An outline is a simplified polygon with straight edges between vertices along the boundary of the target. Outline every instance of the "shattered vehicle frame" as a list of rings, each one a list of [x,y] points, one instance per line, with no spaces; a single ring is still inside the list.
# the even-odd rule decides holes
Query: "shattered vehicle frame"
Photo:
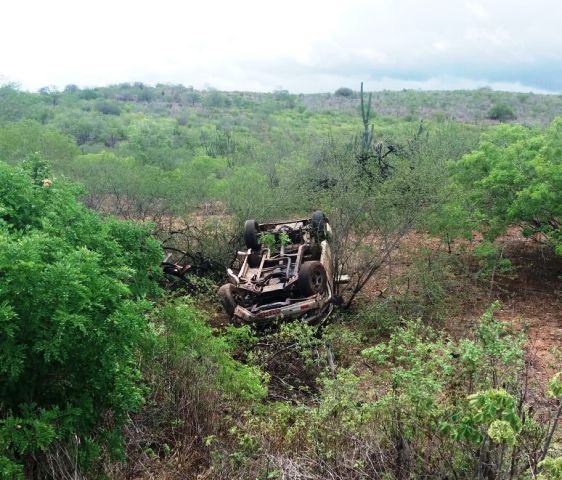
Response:
[[[236,322],[262,324],[277,320],[301,318],[307,321],[319,323],[327,318],[333,309],[333,288],[332,261],[329,240],[332,233],[327,219],[321,211],[315,211],[310,218],[282,222],[258,224],[255,220],[246,220],[244,228],[244,238],[247,250],[238,252],[240,268],[236,271],[227,269],[228,283],[219,288],[219,293],[225,310]]]

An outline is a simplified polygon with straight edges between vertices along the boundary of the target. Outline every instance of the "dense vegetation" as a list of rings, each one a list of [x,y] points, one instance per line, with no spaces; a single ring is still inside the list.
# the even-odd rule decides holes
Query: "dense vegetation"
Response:
[[[513,266],[501,237],[513,225],[536,244],[555,269],[562,255],[562,102],[558,96],[494,92],[486,88],[471,92],[383,92],[367,95],[344,87],[329,95],[229,93],[165,85],[126,84],[86,90],[69,84],[62,92],[47,88],[32,94],[10,86],[0,87],[0,462],[0,478],[191,478],[200,473],[206,478],[484,478],[489,479],[562,478],[560,430],[562,395],[559,354],[551,353],[552,364],[536,370],[524,326],[497,319],[501,299],[516,293],[499,289],[502,278],[511,282],[525,265]],[[321,329],[298,322],[258,332],[246,326],[213,328],[220,316],[215,290],[240,243],[240,223],[247,218],[266,220],[308,214],[321,207],[332,223],[335,270],[349,272],[351,281],[336,291],[338,306],[330,324]],[[161,288],[162,246],[182,251],[193,266],[189,292],[172,296]],[[408,256],[404,247],[423,231],[433,236]],[[452,319],[464,319],[459,331],[449,327]]]
[[[201,359],[192,362],[191,369],[218,364],[217,387],[236,384],[236,391],[258,395],[259,387],[246,387],[253,373],[237,367],[219,339],[215,339],[189,303],[168,307],[150,324],[145,316],[153,309],[147,298],[156,295],[161,249],[146,227],[136,223],[109,219],[105,220],[76,201],[77,188],[57,182],[45,182],[44,162],[33,155],[22,171],[1,164],[1,270],[2,274],[1,305],[0,434],[0,472],[3,478],[19,477],[24,468],[28,477],[59,476],[58,468],[73,468],[66,462],[74,460],[85,466],[100,458],[104,447],[110,455],[120,455],[120,432],[129,412],[140,408],[146,390],[139,382],[143,362],[185,362],[184,354],[194,355],[201,348]],[[173,341],[173,347],[162,348]],[[172,352],[179,358],[168,358]]]

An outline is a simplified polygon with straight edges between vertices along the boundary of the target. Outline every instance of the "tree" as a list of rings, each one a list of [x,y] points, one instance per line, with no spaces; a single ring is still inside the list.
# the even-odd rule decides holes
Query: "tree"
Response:
[[[146,118],[130,124],[128,134],[129,142],[127,148],[136,159],[143,165],[152,165],[167,169],[171,169],[176,165],[171,151],[172,147],[172,133],[174,126],[174,122],[165,120],[164,121]]]
[[[78,154],[78,150],[72,139],[51,126],[47,125],[42,125],[37,122],[29,120],[12,123],[0,129],[0,161],[4,161],[10,163],[16,163],[27,156],[36,152],[40,153],[47,159],[53,161],[64,161],[73,158]]]
[[[121,111],[121,110],[118,104],[114,102],[106,101],[101,101],[96,104],[96,110],[105,115],[120,115]]]
[[[294,108],[296,103],[295,96],[290,94],[288,90],[281,89],[273,91],[273,97],[276,101],[280,103],[286,108]]]
[[[465,208],[468,216],[476,221],[480,229],[490,240],[502,234],[509,224],[517,223],[525,227],[525,232],[531,234],[539,231],[547,235],[551,244],[558,254],[562,254],[562,238],[560,222],[562,215],[562,119],[558,117],[545,131],[538,131],[515,125],[501,125],[487,133],[482,134],[479,146],[475,151],[464,156],[454,167],[455,179],[466,201]]]
[[[215,89],[208,89],[208,91],[204,97],[203,102],[206,107],[217,108],[222,108],[230,106],[230,101],[228,97],[224,94],[220,92]]]
[[[102,114],[94,112],[80,112],[71,110],[56,117],[53,123],[62,131],[74,137],[77,145],[82,146],[89,144],[103,141],[102,132],[105,119],[103,118]]]
[[[47,107],[39,96],[40,95],[19,91],[16,85],[10,84],[6,85],[0,85],[0,123],[7,122],[18,121],[22,119],[31,119],[40,120]]]
[[[83,99],[84,100],[93,100],[99,97],[99,93],[97,88],[85,88],[78,92],[79,98]]]
[[[67,84],[64,89],[64,93],[75,93],[79,91],[80,90],[78,86],[75,84]]]
[[[110,148],[115,148],[119,142],[125,140],[127,136],[126,128],[122,120],[116,117],[110,117],[106,119],[105,118],[99,133],[99,141],[102,141],[104,145]]]
[[[60,100],[61,95],[57,88],[53,86],[49,86],[51,87],[43,87],[39,89],[39,93],[47,99],[48,103],[49,103],[53,106],[57,106]]]
[[[190,88],[185,94],[185,97],[187,101],[188,104],[193,107],[194,106],[201,101],[201,95],[191,87]]]
[[[356,163],[357,150],[348,144],[330,144],[319,166],[327,181],[324,185],[318,185],[313,193],[314,203],[325,210],[333,229],[332,251],[335,280],[341,272],[351,275],[349,284],[336,286],[336,294],[347,308],[382,266],[388,263],[399,246],[403,236],[422,222],[423,218],[435,205],[444,174],[442,162],[437,158],[426,155],[426,151],[421,146],[415,156],[415,168],[411,168],[411,158],[399,158],[395,163],[395,168],[391,177],[385,177],[378,173],[366,177],[362,167]]]
[[[350,98],[354,96],[354,93],[352,89],[345,87],[339,87],[334,93],[335,96]]]
[[[508,105],[504,103],[499,103],[494,105],[490,109],[488,113],[488,118],[501,121],[511,120],[517,118],[512,108]]]

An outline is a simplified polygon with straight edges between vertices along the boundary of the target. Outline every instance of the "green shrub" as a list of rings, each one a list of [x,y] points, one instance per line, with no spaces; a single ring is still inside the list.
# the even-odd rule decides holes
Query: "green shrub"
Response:
[[[113,468],[122,473],[119,478],[126,478],[129,472],[138,470],[158,477],[162,472],[160,463],[176,458],[183,458],[181,464],[173,462],[175,474],[189,479],[197,465],[190,465],[191,458],[199,462],[197,455],[207,455],[206,451],[215,438],[225,433],[231,422],[225,412],[237,413],[252,406],[266,394],[266,377],[256,368],[242,364],[233,357],[239,346],[254,343],[248,329],[231,329],[227,336],[216,336],[207,322],[207,314],[196,307],[191,300],[178,298],[166,302],[150,313],[151,328],[155,334],[144,350],[143,359],[144,379],[150,387],[143,409],[134,416],[134,427],[126,430],[127,463],[115,464]],[[146,432],[141,439],[138,435],[139,430]]]
[[[70,138],[51,126],[46,126],[34,121],[25,120],[16,123],[12,123],[0,128],[0,161],[4,161],[9,163],[14,164],[24,159],[29,155],[39,152],[42,156],[51,161],[64,160],[72,160],[78,153],[78,149],[71,138]]]
[[[542,469],[542,473],[536,478],[539,480],[562,480],[562,457],[555,458],[546,458],[539,464]]]
[[[120,115],[121,111],[119,105],[116,103],[105,101],[101,101],[96,104],[96,110],[101,113],[105,115]]]
[[[501,121],[516,119],[516,116],[513,110],[509,105],[503,103],[494,104],[490,109],[488,113],[488,118]]]
[[[556,118],[545,131],[537,131],[514,125],[501,125],[482,135],[479,147],[453,166],[454,176],[460,191],[458,196],[464,204],[465,218],[471,218],[488,239],[493,239],[502,234],[509,224],[518,223],[525,227],[529,234],[539,231],[546,235],[556,252],[560,252],[560,225],[559,220],[562,214],[562,166],[560,153],[562,148],[562,118]]]
[[[209,391],[221,391],[225,394],[240,399],[256,400],[265,396],[264,378],[257,368],[242,365],[231,356],[233,344],[224,337],[214,335],[211,327],[207,324],[205,312],[199,311],[189,299],[180,299],[166,303],[152,312],[151,317],[155,331],[157,332],[156,343],[152,352],[153,358],[149,361],[151,370],[159,375],[170,375],[168,368],[175,370],[180,365],[190,370],[189,377],[200,382]]]
[[[352,89],[345,87],[339,87],[334,93],[335,96],[344,97],[353,97],[354,95],[354,93]]]
[[[28,469],[55,445],[74,445],[79,438],[84,463],[97,457],[101,446],[113,445],[112,452],[117,453],[119,430],[129,411],[137,409],[142,403],[143,390],[139,384],[140,376],[137,359],[138,345],[150,334],[143,312],[150,306],[143,298],[157,288],[147,275],[157,269],[161,258],[161,251],[145,226],[113,220],[104,221],[76,201],[76,188],[58,182],[46,183],[41,180],[45,170],[40,158],[30,160],[34,178],[21,170],[0,163],[0,269],[2,280],[0,295],[0,459],[3,471],[20,472],[23,464]]]
[[[364,363],[334,371],[326,369],[319,374],[317,394],[302,401],[282,401],[270,403],[238,419],[236,427],[231,429],[231,450],[216,458],[215,468],[230,477],[257,478],[296,476],[307,478],[416,478],[449,476],[461,479],[477,478],[480,472],[487,472],[488,478],[524,478],[529,468],[536,472],[542,449],[549,450],[547,430],[531,409],[533,395],[521,390],[524,385],[531,389],[531,383],[524,375],[524,336],[494,318],[495,303],[484,313],[472,336],[455,342],[419,321],[405,321],[391,332],[388,340],[363,350]],[[293,329],[284,331],[292,346],[303,336]],[[555,376],[550,385],[551,392],[558,392],[559,378]],[[543,467],[555,471],[556,464],[546,462]],[[531,465],[522,452],[528,452],[533,459]]]

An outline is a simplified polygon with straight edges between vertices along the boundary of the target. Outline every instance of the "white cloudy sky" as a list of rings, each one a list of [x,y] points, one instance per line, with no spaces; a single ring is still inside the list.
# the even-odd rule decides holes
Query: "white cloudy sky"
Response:
[[[0,11],[0,83],[17,82],[24,88],[34,90],[47,85],[63,86],[70,83],[87,86],[133,81],[175,83],[204,88],[211,86],[219,89],[269,91],[282,88],[295,92],[332,91],[341,86],[357,87],[362,79],[370,90],[413,88],[431,89],[492,87],[506,90],[562,92],[562,0],[252,0],[135,0],[2,0]]]

